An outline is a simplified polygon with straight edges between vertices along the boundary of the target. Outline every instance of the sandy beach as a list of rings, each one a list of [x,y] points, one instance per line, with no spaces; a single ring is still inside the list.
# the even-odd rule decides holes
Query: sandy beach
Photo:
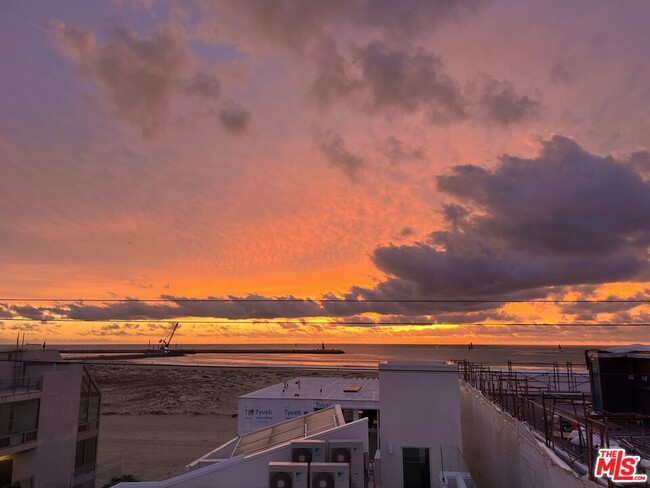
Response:
[[[235,436],[237,425],[237,398],[244,394],[298,376],[318,375],[341,376],[360,376],[350,372],[324,372],[261,368],[179,367],[126,365],[105,365],[87,364],[102,393],[102,411],[98,457],[98,479],[129,473],[141,480],[160,480],[184,472],[185,465]]]

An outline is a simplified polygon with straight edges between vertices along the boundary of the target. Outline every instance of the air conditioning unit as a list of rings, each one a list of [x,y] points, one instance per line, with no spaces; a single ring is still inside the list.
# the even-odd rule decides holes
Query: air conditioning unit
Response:
[[[327,442],[320,440],[296,440],[291,442],[291,458],[292,462],[304,462],[308,463],[317,462],[327,462]]]
[[[310,488],[350,488],[349,467],[347,463],[311,463],[310,468]]]
[[[269,488],[308,488],[309,480],[308,471],[309,467],[307,463],[269,462]]]
[[[329,460],[333,463],[348,463],[350,470],[350,488],[366,488],[365,480],[366,476],[365,455],[364,442],[356,440],[329,440]]]

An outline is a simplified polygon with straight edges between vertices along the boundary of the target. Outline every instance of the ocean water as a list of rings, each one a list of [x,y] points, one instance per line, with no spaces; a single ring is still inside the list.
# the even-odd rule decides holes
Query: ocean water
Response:
[[[556,362],[564,369],[569,361],[575,370],[585,370],[585,351],[599,346],[554,346],[510,345],[476,345],[470,350],[467,345],[408,345],[386,344],[329,344],[325,347],[344,350],[346,354],[239,354],[235,353],[219,354],[198,353],[189,356],[136,360],[141,363],[195,366],[239,366],[309,368],[321,368],[325,369],[338,368],[376,369],[379,362],[389,360],[467,360],[497,368],[506,368],[508,361],[512,361],[513,369],[548,369],[551,363]],[[220,348],[235,349],[319,349],[321,344],[302,344],[211,345],[199,344],[184,344],[177,347],[199,350]],[[143,349],[147,346],[133,345],[128,349]],[[101,348],[119,347],[126,349],[126,346],[102,346]],[[75,346],[80,349],[92,346]],[[66,349],[74,349],[67,345]]]

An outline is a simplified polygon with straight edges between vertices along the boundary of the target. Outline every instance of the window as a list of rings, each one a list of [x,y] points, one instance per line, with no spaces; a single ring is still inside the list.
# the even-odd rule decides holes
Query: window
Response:
[[[354,410],[352,409],[342,409],[342,411],[344,418],[345,422],[348,423],[352,422],[354,419]]]
[[[39,407],[39,399],[9,403],[0,405],[0,447],[6,447],[12,445],[17,445],[36,439],[38,423]]]
[[[429,448],[403,448],[402,452],[403,458],[403,488],[431,488],[429,456]]]
[[[97,443],[97,437],[92,437],[90,438],[78,441],[76,446],[75,467],[75,475],[81,475],[95,470]]]
[[[79,432],[98,429],[101,397],[99,390],[84,367],[82,375],[81,394],[80,399],[78,427]]]

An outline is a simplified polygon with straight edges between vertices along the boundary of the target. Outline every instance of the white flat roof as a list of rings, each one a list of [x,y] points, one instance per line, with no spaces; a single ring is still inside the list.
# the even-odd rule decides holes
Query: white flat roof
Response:
[[[420,371],[426,372],[427,371],[458,371],[458,364],[449,363],[444,361],[419,361],[397,360],[391,360],[379,363],[379,371],[409,371],[413,372]]]
[[[295,398],[337,401],[379,401],[379,380],[374,378],[351,378],[329,377],[297,377],[286,382],[277,384],[242,396],[239,398],[250,399],[281,398]]]
[[[599,351],[617,354],[634,353],[650,353],[650,346],[638,344],[631,345],[617,346],[605,349]]]

